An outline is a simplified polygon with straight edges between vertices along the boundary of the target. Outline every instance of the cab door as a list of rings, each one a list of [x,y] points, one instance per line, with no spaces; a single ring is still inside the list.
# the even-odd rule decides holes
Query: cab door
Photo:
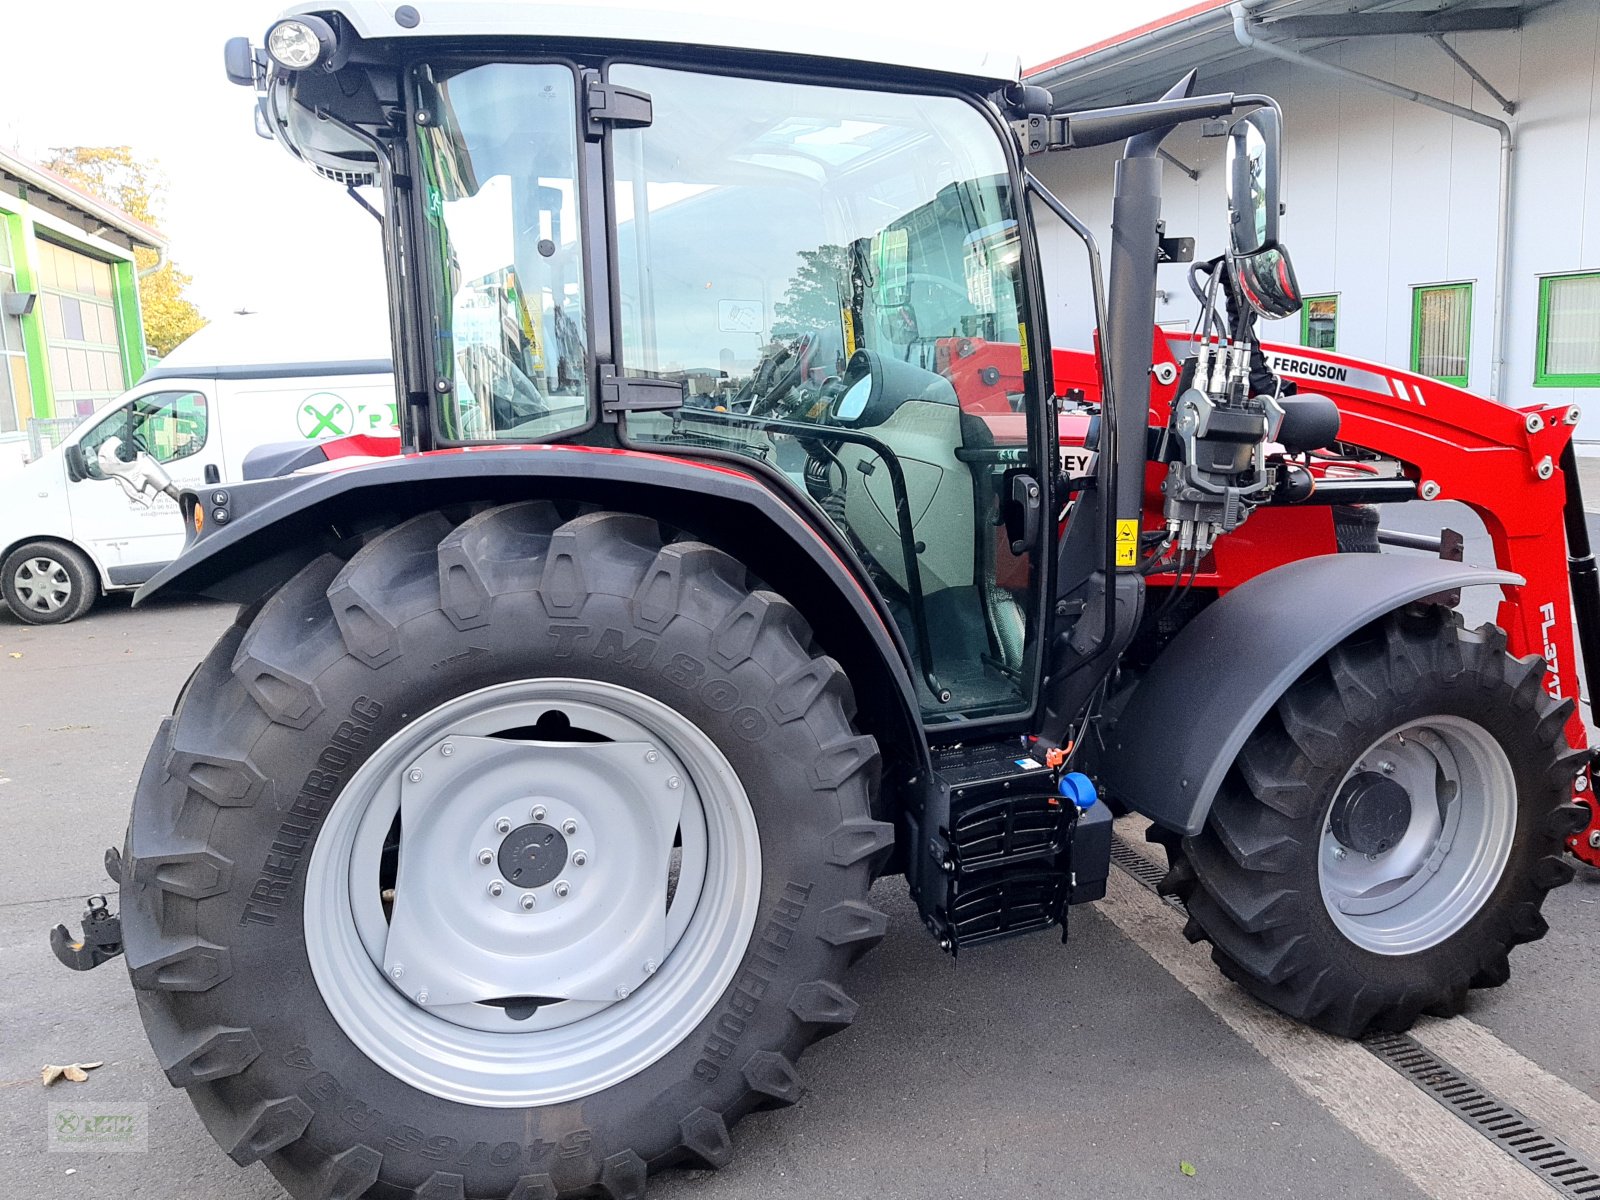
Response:
[[[198,488],[208,481],[206,467],[221,468],[220,440],[214,427],[215,405],[207,384],[163,380],[161,389],[133,395],[102,415],[77,441],[83,455],[84,477],[69,480],[67,492],[74,539],[89,548],[104,568],[112,586],[130,586],[142,583],[181,552],[185,530],[175,502],[164,495],[134,499],[121,485],[103,474],[98,462],[101,452],[114,453],[125,461],[141,450],[165,466],[178,488]]]

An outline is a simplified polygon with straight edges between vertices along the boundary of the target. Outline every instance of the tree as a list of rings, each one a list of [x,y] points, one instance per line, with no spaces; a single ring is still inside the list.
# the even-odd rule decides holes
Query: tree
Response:
[[[825,243],[815,249],[798,251],[800,265],[774,310],[773,337],[786,339],[821,330],[838,330],[841,322],[841,296],[848,296],[851,252],[848,247]]]
[[[53,147],[45,167],[79,188],[110,203],[145,224],[156,226],[160,190],[166,183],[156,166],[137,160],[130,146]],[[159,355],[165,355],[208,322],[184,293],[193,279],[170,262],[138,281],[145,341]],[[158,252],[141,248],[135,250],[135,266],[143,273],[158,262]]]

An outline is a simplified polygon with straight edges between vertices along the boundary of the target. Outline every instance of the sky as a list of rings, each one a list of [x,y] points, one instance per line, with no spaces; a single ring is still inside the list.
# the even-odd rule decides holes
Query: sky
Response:
[[[286,6],[282,0],[76,0],[69,4],[5,4],[0,43],[0,147],[37,161],[58,145],[127,145],[159,166],[167,181],[160,224],[170,239],[172,259],[194,279],[189,295],[212,320],[244,307],[282,320],[382,322],[384,289],[377,223],[342,193],[253,132],[251,91],[227,83],[222,70],[222,45],[230,36],[247,35],[259,46],[268,25]],[[1029,66],[1177,9],[1182,0],[1131,0],[1090,6],[1081,0],[1016,0],[993,30],[971,31],[971,0],[900,0],[870,6],[859,0],[811,0],[804,8],[807,22],[934,43],[979,43],[1016,56]],[[633,0],[633,7],[779,22],[796,9],[766,0]]]

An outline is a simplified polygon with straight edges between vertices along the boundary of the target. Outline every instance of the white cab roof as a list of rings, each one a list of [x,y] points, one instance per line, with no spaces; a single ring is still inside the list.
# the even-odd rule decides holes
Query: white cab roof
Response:
[[[942,45],[848,29],[833,28],[811,21],[783,24],[723,14],[666,11],[606,5],[549,4],[517,0],[418,0],[406,6],[395,0],[311,0],[291,6],[285,14],[338,12],[364,38],[441,37],[545,37],[624,40],[783,53],[941,72],[1003,83],[1018,80],[1021,66],[1017,56],[975,46]],[[397,22],[396,13],[402,8],[412,8],[420,19],[410,29]]]

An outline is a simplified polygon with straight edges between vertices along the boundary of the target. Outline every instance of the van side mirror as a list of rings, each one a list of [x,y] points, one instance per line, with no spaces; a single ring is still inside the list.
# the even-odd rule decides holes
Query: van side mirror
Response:
[[[84,480],[90,477],[85,455],[80,443],[73,442],[64,448],[64,456],[67,474],[70,481],[77,482]]]

